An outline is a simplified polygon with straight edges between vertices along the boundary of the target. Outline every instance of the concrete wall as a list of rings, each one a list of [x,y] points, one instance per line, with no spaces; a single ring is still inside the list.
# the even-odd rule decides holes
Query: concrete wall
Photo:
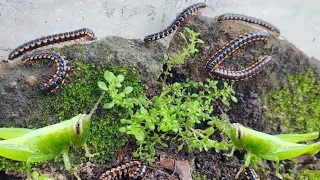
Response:
[[[43,36],[73,30],[85,27],[92,29],[99,38],[111,35],[120,36],[128,38],[142,38],[146,35],[157,32],[167,27],[181,10],[190,5],[202,1],[188,0],[179,1],[177,0],[72,0],[0,0],[0,58],[6,59],[11,50],[25,42]],[[320,59],[320,0],[309,0],[305,1],[299,0],[209,0],[208,4],[215,10],[208,9],[202,15],[212,17],[224,13],[240,13],[257,17],[265,20],[277,26],[281,31],[283,36],[302,50],[308,55]]]

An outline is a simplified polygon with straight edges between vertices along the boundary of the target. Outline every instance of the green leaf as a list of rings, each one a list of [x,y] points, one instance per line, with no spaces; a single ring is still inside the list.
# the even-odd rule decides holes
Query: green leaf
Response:
[[[185,27],[185,28],[189,35],[190,33],[190,35],[194,34],[194,31],[193,31],[187,27]]]
[[[116,96],[120,97],[118,98],[121,99],[125,97],[125,95],[122,91],[122,93],[120,93]]]
[[[236,103],[238,102],[237,98],[234,96],[230,95],[232,101]]]
[[[104,104],[103,107],[105,109],[110,109],[114,106],[114,102],[112,100],[112,102]]]
[[[119,131],[123,133],[126,132],[126,127],[122,127],[118,129],[120,130]]]
[[[166,148],[170,147],[166,144],[161,142],[159,142],[161,146],[165,147]]]
[[[155,125],[152,123],[147,123],[147,127],[151,130],[153,131],[155,129]]]
[[[214,133],[214,129],[215,128],[211,127],[205,130],[205,134],[208,136],[212,135]]]
[[[38,180],[39,178],[39,173],[37,171],[33,171],[32,174],[32,176],[34,180]]]
[[[186,36],[182,33],[180,31],[180,34],[183,39],[183,40],[187,41],[187,40]]]
[[[132,130],[132,133],[135,137],[136,140],[140,142],[143,142],[145,137],[143,132],[142,132],[137,129],[136,128],[133,132]]]
[[[178,151],[181,151],[183,149],[184,145],[182,144],[178,146]]]
[[[126,87],[123,91],[124,94],[130,94],[133,90],[134,89],[130,86]]]
[[[121,83],[116,83],[116,87],[119,88],[123,87],[122,86]]]
[[[148,111],[142,106],[141,105],[140,110],[141,114],[145,115],[148,114]]]
[[[120,73],[117,77],[117,82],[118,82],[120,83],[124,81],[124,76],[121,74]]]
[[[108,89],[105,83],[101,81],[98,81],[98,87],[103,90],[105,91],[109,90]]]
[[[51,179],[50,177],[49,179],[47,174],[43,174],[40,176],[40,180],[50,180]]]
[[[116,77],[115,76],[112,72],[108,71],[105,71],[104,76],[105,80],[109,82],[109,83],[114,81]]]
[[[197,43],[204,44],[204,41],[200,39],[197,39]]]

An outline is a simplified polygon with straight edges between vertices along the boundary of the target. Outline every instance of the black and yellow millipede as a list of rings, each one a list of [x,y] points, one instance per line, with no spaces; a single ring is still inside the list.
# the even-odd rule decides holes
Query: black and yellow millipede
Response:
[[[231,70],[221,69],[222,68],[215,69],[211,72],[214,76],[226,79],[234,80],[237,81],[246,79],[255,75],[261,71],[271,62],[272,58],[271,56],[264,56],[256,62],[250,66],[242,70],[235,71]]]
[[[55,34],[35,39],[27,42],[19,46],[12,51],[9,55],[8,59],[11,60],[17,58],[26,53],[42,47],[43,47],[59,43],[66,42],[74,40],[82,39],[86,41],[91,41],[96,39],[95,35],[94,35],[93,31],[87,28],[84,28],[77,30],[63,33]]]
[[[41,52],[39,53],[35,53],[31,54],[31,53],[24,55],[22,59],[23,63],[26,64],[30,63],[32,61],[36,61],[43,60],[47,59],[53,61],[55,64],[56,71],[54,75],[50,76],[45,80],[43,82],[40,87],[41,91],[45,93],[53,92],[55,90],[60,88],[64,83],[66,79],[69,75],[68,74],[71,68],[69,64],[69,61],[65,60],[65,58],[64,57],[52,52]]]
[[[100,175],[99,180],[121,179],[127,178],[128,179],[133,179],[135,180],[140,179],[145,175],[147,171],[147,167],[145,163],[140,161],[138,161],[134,160],[136,161],[131,161],[126,163],[110,169],[106,171]]]
[[[225,14],[223,14],[217,17],[218,21],[229,21],[227,20],[236,21],[243,21],[245,22],[259,25],[273,32],[274,32],[275,35],[278,36],[280,35],[280,30],[275,26],[266,21],[253,17],[241,14],[237,14],[227,13]]]
[[[161,39],[169,35],[175,31],[178,27],[178,26],[182,25],[183,21],[184,21],[190,16],[194,13],[195,13],[207,7],[205,3],[198,3],[190,6],[183,10],[171,24],[165,29],[157,33],[149,35],[144,38],[144,41],[153,41]]]

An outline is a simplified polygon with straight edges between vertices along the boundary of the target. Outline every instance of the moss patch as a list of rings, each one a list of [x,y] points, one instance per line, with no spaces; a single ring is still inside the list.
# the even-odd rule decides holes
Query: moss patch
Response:
[[[74,63],[75,69],[71,78],[73,83],[67,83],[63,88],[59,97],[53,96],[46,96],[44,99],[44,114],[52,114],[61,120],[68,119],[80,113],[88,113],[99,97],[101,93],[97,85],[97,80],[103,80],[103,74],[105,69],[102,68],[93,64],[88,65],[81,62]],[[126,141],[126,136],[121,137],[118,130],[120,126],[119,121],[122,118],[128,116],[127,112],[119,108],[114,108],[107,111],[100,109],[98,109],[97,113],[92,117],[90,133],[88,140],[89,147],[93,147],[91,151],[100,154],[99,156],[95,156],[93,162],[104,162],[112,159],[112,157],[116,157],[116,152],[123,146]],[[115,68],[110,71],[120,74],[120,73],[126,75],[125,85],[134,87],[135,91],[132,95],[136,95],[143,91],[143,86],[135,73],[130,74],[124,69],[117,69]],[[75,156],[78,162],[82,162],[86,160],[84,156],[84,150],[75,150],[75,153],[69,156]],[[107,97],[102,100],[101,105],[111,100]]]
[[[60,121],[67,120],[81,113],[88,113],[98,99],[102,92],[97,85],[98,80],[103,80],[103,74],[106,69],[103,68],[94,64],[85,64],[81,62],[73,63],[73,68],[70,79],[71,82],[67,82],[56,94],[46,95],[38,94],[34,99],[34,101],[29,109],[34,109],[42,107],[42,120],[33,120],[28,123],[28,128],[38,128],[50,125]],[[124,145],[127,139],[126,135],[121,135],[118,130],[120,126],[120,119],[128,116],[127,112],[120,108],[114,108],[107,111],[99,108],[92,118],[91,123],[90,134],[87,142],[91,153],[99,153],[99,155],[95,156],[92,161],[96,163],[102,163],[113,160],[117,155],[118,150]],[[109,70],[117,74],[122,74],[126,76],[124,83],[127,86],[132,86],[134,90],[131,96],[136,96],[143,91],[144,86],[141,82],[137,72],[133,70],[129,72],[123,68],[114,68]],[[0,168],[2,169],[18,171],[25,171],[25,163],[9,160],[5,158],[0,158]],[[77,149],[71,148],[70,157],[73,164],[78,164],[88,160],[85,156],[85,151],[81,148]],[[106,95],[101,103],[103,104],[110,101],[110,98]],[[58,163],[62,162],[62,156],[55,158]],[[32,167],[38,167],[45,162],[34,164],[32,164]]]
[[[282,89],[275,91],[270,92],[268,97],[265,102],[269,108],[268,116],[273,117],[281,115],[282,121],[273,122],[276,127],[280,124],[287,130],[290,132],[296,132],[303,133],[316,131],[320,131],[320,105],[320,90],[319,77],[313,73],[310,69],[306,74],[298,75],[289,75],[287,78],[287,82]]]
[[[310,180],[315,179],[319,179],[320,175],[320,170],[314,170],[304,169],[306,170],[302,170],[297,177],[298,180],[304,180],[308,179]]]
[[[206,180],[209,179],[205,176],[207,175],[201,174],[201,172],[196,171],[192,173],[192,179],[195,180]]]

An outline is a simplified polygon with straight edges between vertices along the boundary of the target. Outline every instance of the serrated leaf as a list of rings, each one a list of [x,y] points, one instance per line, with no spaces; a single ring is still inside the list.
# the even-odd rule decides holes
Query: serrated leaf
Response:
[[[126,87],[123,91],[124,94],[130,94],[133,90],[134,89],[130,86]]]
[[[108,89],[105,83],[101,81],[98,81],[98,87],[103,90],[105,91],[109,90]]]
[[[105,70],[104,75],[105,80],[109,82],[109,83],[115,80],[116,77],[115,76],[112,72],[108,71],[106,71]]]
[[[114,102],[109,102],[111,103],[107,103],[103,105],[103,108],[106,109],[110,109],[114,106]]]

